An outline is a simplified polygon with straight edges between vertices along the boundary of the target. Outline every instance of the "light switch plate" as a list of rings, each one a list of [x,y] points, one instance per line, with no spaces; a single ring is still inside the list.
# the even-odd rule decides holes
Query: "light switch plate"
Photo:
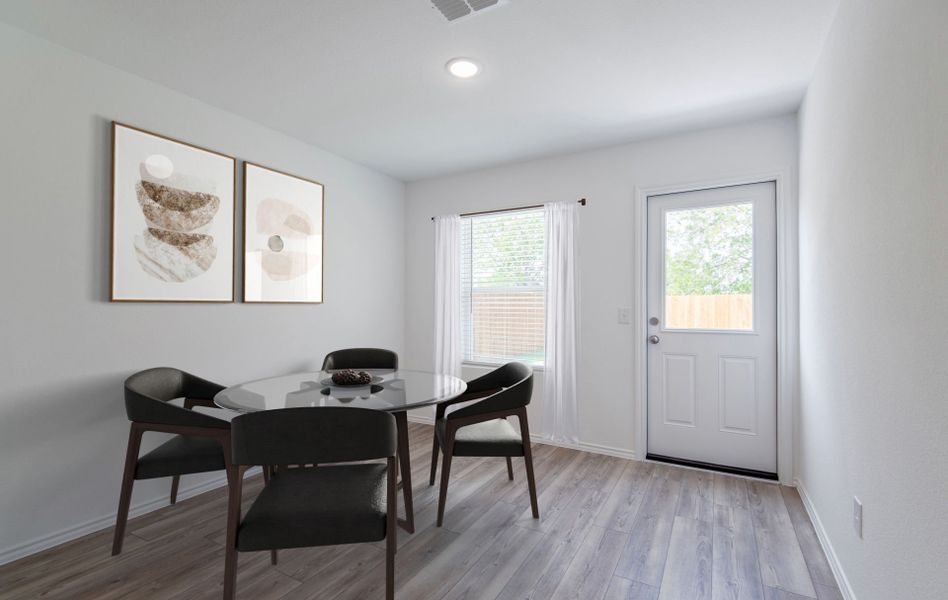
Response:
[[[631,324],[631,308],[627,307],[619,307],[617,310],[617,322],[620,324]]]

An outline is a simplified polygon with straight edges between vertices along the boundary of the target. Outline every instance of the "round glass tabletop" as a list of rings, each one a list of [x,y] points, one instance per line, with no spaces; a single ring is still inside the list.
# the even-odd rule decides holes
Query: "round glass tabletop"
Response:
[[[299,407],[348,406],[395,412],[426,406],[453,399],[463,394],[467,387],[464,381],[456,377],[423,371],[362,369],[372,375],[372,383],[361,386],[334,386],[330,379],[332,372],[304,372],[257,380],[224,389],[215,396],[214,401],[220,407],[243,412]]]

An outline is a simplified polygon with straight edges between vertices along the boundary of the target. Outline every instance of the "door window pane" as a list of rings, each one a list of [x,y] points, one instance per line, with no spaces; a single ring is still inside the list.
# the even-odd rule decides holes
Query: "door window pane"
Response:
[[[665,215],[664,283],[665,287],[665,327],[672,329],[753,330],[753,203],[744,203],[668,211]]]

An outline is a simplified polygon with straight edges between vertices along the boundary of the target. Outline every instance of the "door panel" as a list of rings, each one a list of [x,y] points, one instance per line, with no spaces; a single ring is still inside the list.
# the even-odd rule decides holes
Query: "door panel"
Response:
[[[757,410],[756,359],[752,357],[720,357],[719,381],[720,425],[721,431],[756,435],[757,429]]]
[[[695,359],[693,355],[666,355],[664,357],[664,368],[663,375],[665,384],[663,398],[665,424],[674,425],[694,426],[696,411]]]
[[[776,473],[776,253],[775,186],[773,182],[650,197],[648,201],[648,392],[648,454],[770,473]]]

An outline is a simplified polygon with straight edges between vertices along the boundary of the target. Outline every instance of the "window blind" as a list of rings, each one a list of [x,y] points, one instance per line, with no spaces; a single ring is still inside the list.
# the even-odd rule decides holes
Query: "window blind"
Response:
[[[542,208],[462,217],[461,238],[462,351],[464,362],[500,364],[514,360],[541,367],[544,361],[545,257],[545,216]]]

